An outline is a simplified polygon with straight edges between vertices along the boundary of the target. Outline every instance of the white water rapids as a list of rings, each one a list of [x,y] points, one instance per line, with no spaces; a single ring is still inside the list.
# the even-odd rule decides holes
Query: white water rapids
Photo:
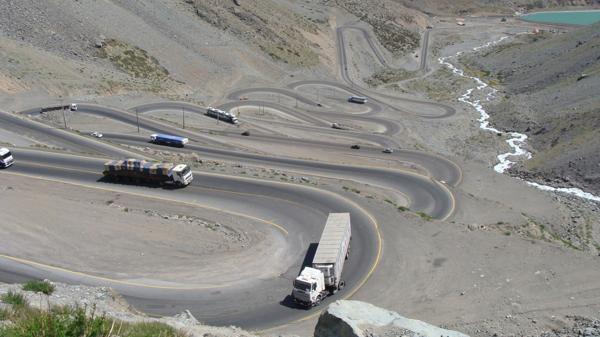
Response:
[[[479,78],[473,76],[465,75],[464,71],[451,64],[447,59],[459,57],[463,52],[459,52],[453,56],[443,57],[438,59],[439,63],[449,68],[453,73],[462,77],[470,79],[476,82],[477,86],[466,91],[458,100],[473,107],[480,115],[478,121],[481,129],[498,134],[503,132],[491,126],[489,120],[490,116],[485,110],[480,100],[472,97],[475,90],[480,91],[487,90],[486,101],[490,101],[494,98],[497,91]],[[526,144],[527,135],[516,132],[509,132],[510,138],[506,140],[512,151],[497,156],[499,162],[494,166],[494,170],[499,173],[505,173],[515,162],[508,159],[514,157],[524,157],[531,160],[532,154],[522,147]],[[541,190],[546,191],[565,193],[589,200],[600,202],[600,197],[576,188],[557,188],[532,182],[526,181],[527,184],[535,187]],[[491,41],[481,46],[473,48],[473,51],[477,51],[499,43],[508,38],[508,35],[497,40]]]

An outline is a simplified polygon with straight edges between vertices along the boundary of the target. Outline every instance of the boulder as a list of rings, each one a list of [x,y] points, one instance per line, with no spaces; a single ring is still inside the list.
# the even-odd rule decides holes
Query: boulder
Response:
[[[331,304],[321,315],[315,329],[314,337],[365,337],[388,336],[425,337],[469,337],[462,333],[450,330],[443,329],[418,320],[410,319],[402,316],[397,313],[380,308],[368,303],[357,301],[340,300]]]

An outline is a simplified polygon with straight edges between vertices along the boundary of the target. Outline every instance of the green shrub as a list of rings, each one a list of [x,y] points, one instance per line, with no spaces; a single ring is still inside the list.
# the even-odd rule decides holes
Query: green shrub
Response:
[[[23,285],[23,290],[28,291],[39,292],[43,293],[47,295],[51,295],[55,289],[55,286],[48,282],[49,281],[32,280],[27,282]]]
[[[22,306],[27,305],[27,301],[24,295],[23,294],[14,292],[12,290],[5,294],[0,297],[0,300],[5,303],[10,304],[14,306]]]
[[[18,309],[14,309],[6,314],[12,323],[0,328],[0,337],[36,337],[40,336],[55,337],[106,337],[110,336],[133,337],[186,337],[183,333],[167,325],[160,323],[127,323],[111,319],[104,315],[96,315],[94,306],[91,311],[84,307],[53,307],[50,311],[45,311],[25,306]]]
[[[417,216],[418,214],[423,220],[427,221],[431,221],[433,218],[433,217],[426,213],[422,212],[417,212]]]

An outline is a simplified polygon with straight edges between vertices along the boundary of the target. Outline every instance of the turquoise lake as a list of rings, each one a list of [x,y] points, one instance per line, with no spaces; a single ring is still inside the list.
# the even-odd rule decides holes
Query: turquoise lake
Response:
[[[600,10],[589,10],[587,11],[572,11],[550,12],[539,12],[525,15],[521,17],[524,20],[533,22],[557,24],[584,25],[589,25],[600,21]]]

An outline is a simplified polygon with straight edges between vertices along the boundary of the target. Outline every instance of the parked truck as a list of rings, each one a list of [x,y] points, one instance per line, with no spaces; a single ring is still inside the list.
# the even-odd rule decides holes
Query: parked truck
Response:
[[[150,141],[153,143],[163,145],[173,146],[178,147],[182,147],[189,142],[188,138],[173,135],[161,134],[152,134],[150,137]]]
[[[104,164],[104,168],[103,175],[107,178],[113,180],[123,180],[135,182],[140,182],[164,184],[172,184],[178,187],[183,187],[189,185],[193,179],[192,173],[188,165],[183,164],[161,163],[156,163],[135,159],[128,159],[126,160],[117,160],[109,161]]]
[[[9,149],[5,148],[0,148],[0,168],[6,168],[10,166],[14,163],[14,160],[12,155]]]
[[[344,286],[344,282],[341,277],[345,261],[348,257],[351,237],[351,225],[349,213],[330,213],[326,223],[319,242],[311,265],[304,268],[300,274],[294,281],[294,288],[292,292],[292,296],[295,302],[303,306],[308,307],[316,306],[326,297],[335,293]]]

